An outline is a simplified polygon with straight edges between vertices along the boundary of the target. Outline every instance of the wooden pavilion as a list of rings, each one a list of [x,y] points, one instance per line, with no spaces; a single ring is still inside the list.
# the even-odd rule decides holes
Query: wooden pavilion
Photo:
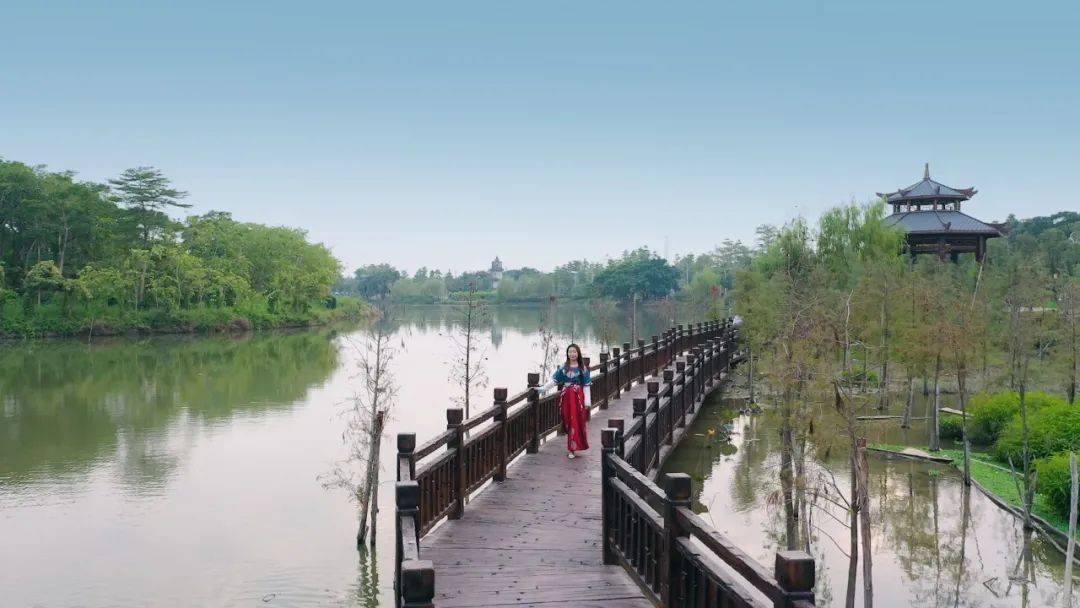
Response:
[[[949,258],[956,262],[960,253],[974,253],[976,260],[981,262],[986,252],[987,239],[1003,236],[998,226],[985,223],[962,212],[960,206],[978,192],[972,188],[958,189],[949,187],[931,179],[927,163],[922,181],[908,187],[889,193],[878,193],[893,209],[893,213],[885,220],[891,224],[900,226],[906,231],[907,251],[913,256],[920,254],[937,254],[941,260]]]

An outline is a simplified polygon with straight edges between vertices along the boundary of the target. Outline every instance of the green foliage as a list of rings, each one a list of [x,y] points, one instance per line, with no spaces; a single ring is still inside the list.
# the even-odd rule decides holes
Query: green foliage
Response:
[[[840,376],[842,380],[848,384],[857,385],[866,384],[870,386],[875,387],[880,384],[880,379],[877,373],[871,370],[865,371],[858,369],[854,369],[841,372]]]
[[[551,275],[535,273],[522,275],[518,277],[506,276],[501,281],[497,291],[497,299],[502,302],[545,301],[556,294],[555,280]]]
[[[302,230],[237,222],[227,213],[211,212],[176,224],[164,210],[189,206],[181,201],[187,194],[172,187],[159,171],[145,166],[129,170],[108,186],[74,181],[71,173],[52,173],[18,163],[0,161],[0,267],[5,280],[0,281],[0,300],[5,314],[0,323],[0,334],[17,335],[68,334],[86,332],[204,329],[313,322],[326,317],[325,300],[340,272],[340,265],[322,244],[310,243]],[[13,306],[10,294],[22,295],[23,306]]]
[[[1045,401],[1028,413],[1030,451],[1033,458],[1043,458],[1062,451],[1080,449],[1080,407],[1068,404],[1061,398],[1047,395]],[[1007,425],[995,444],[993,454],[1004,463],[1011,459],[1014,464],[1021,462],[1023,445],[1021,421],[1018,415]]]
[[[1037,491],[1044,496],[1048,504],[1062,516],[1068,516],[1070,507],[1071,489],[1071,476],[1068,453],[1064,452],[1040,460],[1035,463],[1037,474]]]
[[[623,300],[627,300],[636,295],[646,299],[666,296],[676,288],[678,271],[665,260],[644,247],[632,252],[625,253],[620,259],[611,261],[604,269],[597,274],[593,284],[598,295]]]
[[[1008,424],[1019,416],[1019,393],[1015,391],[1001,391],[994,393],[980,393],[970,397],[967,406],[969,417],[969,438],[975,443],[988,445],[996,441]],[[1058,397],[1041,391],[1033,391],[1026,394],[1025,402],[1030,412],[1064,402]]]
[[[391,286],[390,296],[393,302],[419,304],[435,304],[447,298],[446,284],[442,278],[428,277],[426,278],[410,278],[400,279]]]
[[[956,415],[943,415],[939,422],[939,431],[941,439],[962,440],[963,436],[962,421],[961,417]]]

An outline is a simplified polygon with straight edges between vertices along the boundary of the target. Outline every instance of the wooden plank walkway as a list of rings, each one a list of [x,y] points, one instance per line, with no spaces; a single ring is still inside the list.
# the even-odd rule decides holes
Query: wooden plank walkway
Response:
[[[437,607],[507,606],[652,608],[653,604],[620,565],[603,565],[601,543],[601,432],[609,418],[622,418],[629,424],[632,419],[632,400],[646,395],[646,383],[638,383],[603,410],[594,407],[587,427],[590,449],[574,459],[567,458],[565,436],[550,436],[535,454],[524,454],[509,467],[505,481],[491,484],[470,501],[461,519],[445,521],[423,538],[423,557],[435,563]]]

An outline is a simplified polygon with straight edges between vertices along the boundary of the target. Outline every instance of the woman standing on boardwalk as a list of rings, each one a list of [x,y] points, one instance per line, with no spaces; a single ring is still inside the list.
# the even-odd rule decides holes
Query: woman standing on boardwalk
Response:
[[[557,369],[545,388],[558,384],[563,386],[560,399],[562,422],[567,439],[568,458],[575,459],[575,452],[588,449],[586,421],[588,403],[586,395],[591,379],[590,373],[583,360],[580,349],[577,344],[570,344],[566,350],[566,362]]]

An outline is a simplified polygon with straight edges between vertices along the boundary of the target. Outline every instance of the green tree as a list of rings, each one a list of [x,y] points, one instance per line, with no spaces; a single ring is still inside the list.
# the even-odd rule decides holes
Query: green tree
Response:
[[[153,232],[166,230],[170,222],[166,211],[170,208],[187,208],[192,205],[181,202],[189,193],[172,187],[171,182],[158,169],[148,166],[140,166],[125,170],[118,178],[108,181],[114,192],[114,200],[134,213],[137,222],[141,231],[143,247],[147,245]]]
[[[403,278],[405,274],[386,263],[363,266],[355,270],[354,274],[358,293],[367,300],[381,299],[390,294],[391,288],[395,282]]]
[[[595,276],[594,284],[598,295],[624,300],[628,300],[636,294],[644,298],[658,298],[669,294],[675,289],[679,272],[665,260],[643,247],[631,252],[627,252],[618,260],[612,261]]]

